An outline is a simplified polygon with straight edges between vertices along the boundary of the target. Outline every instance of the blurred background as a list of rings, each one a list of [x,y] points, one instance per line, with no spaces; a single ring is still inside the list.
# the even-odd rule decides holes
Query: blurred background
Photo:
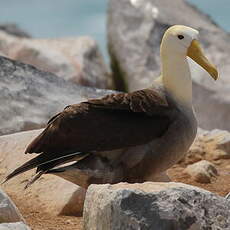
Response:
[[[1,5],[0,12],[0,23],[17,23],[21,28],[29,33],[34,37],[41,38],[50,38],[81,35],[88,35],[96,39],[100,46],[105,56],[106,54],[106,37],[105,33],[106,27],[105,20],[106,22],[106,12],[107,0],[61,0],[22,0],[18,1],[12,0],[0,0]],[[228,4],[230,0],[187,0],[209,15],[214,19],[214,21],[227,31],[230,32],[230,17]]]

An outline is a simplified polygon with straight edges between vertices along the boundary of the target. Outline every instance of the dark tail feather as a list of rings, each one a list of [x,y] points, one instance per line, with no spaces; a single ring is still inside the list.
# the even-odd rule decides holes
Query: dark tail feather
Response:
[[[39,160],[38,158],[42,155],[40,155],[36,157],[35,158],[30,160],[21,166],[16,169],[6,177],[5,181],[2,183],[4,183],[16,176],[27,171],[36,167],[39,163],[38,164]]]
[[[53,159],[49,159],[53,156],[49,156],[49,154],[41,154],[38,156],[30,160],[15,170],[7,176],[3,183],[4,183],[16,176],[27,171],[36,167],[38,167],[38,168],[37,172],[41,171],[41,172],[45,173],[45,171],[54,167],[61,164],[67,163],[67,162],[75,160],[76,161],[80,160],[89,154],[78,152],[77,153],[73,153],[63,156],[57,157]]]
[[[55,159],[50,160],[43,163],[38,166],[36,171],[37,173],[41,171],[47,171],[59,165],[60,165],[73,161],[78,161],[84,158],[89,154],[86,153],[79,152],[75,153],[69,154],[63,157],[63,156],[55,158]]]

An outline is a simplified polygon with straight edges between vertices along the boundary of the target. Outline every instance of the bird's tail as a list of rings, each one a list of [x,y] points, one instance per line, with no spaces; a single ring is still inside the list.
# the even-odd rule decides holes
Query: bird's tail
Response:
[[[20,174],[37,167],[36,175],[31,179],[26,187],[27,187],[33,183],[38,179],[39,179],[41,175],[45,173],[49,170],[59,165],[60,165],[73,161],[78,161],[88,156],[88,153],[77,152],[75,153],[71,153],[64,156],[59,156],[55,157],[51,155],[42,153],[36,157],[28,161],[21,166],[16,169],[6,177],[2,184],[8,181],[14,177]]]

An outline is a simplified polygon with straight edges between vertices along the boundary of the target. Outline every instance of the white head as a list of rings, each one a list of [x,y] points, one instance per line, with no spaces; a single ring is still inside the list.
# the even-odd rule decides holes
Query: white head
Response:
[[[192,28],[185,26],[180,25],[176,25],[171,27],[165,32],[165,33],[162,40],[161,47],[161,55],[163,60],[161,61],[164,61],[164,59],[172,58],[173,55],[175,58],[179,56],[181,57],[185,57],[187,56],[191,58],[198,64],[201,66],[216,80],[218,76],[218,73],[216,67],[208,61],[208,60],[203,53],[203,52],[199,44],[198,39],[199,32],[196,30]]]
[[[195,39],[196,39],[197,41],[199,32],[196,30],[189,27],[184,26],[180,25],[177,25],[170,27],[165,33],[162,40],[161,46],[161,50],[164,52],[165,49],[167,49],[167,52],[171,52],[175,54],[177,53],[184,54],[186,57],[187,51],[192,41]]]
[[[216,80],[218,76],[218,72],[214,65],[212,65],[204,55],[198,41],[198,31],[189,27],[178,25],[169,28],[165,33],[163,37],[160,50],[162,63],[162,78],[164,86],[170,94],[174,97],[176,101],[187,106],[192,107],[192,83],[190,69],[187,60],[187,56],[191,58],[202,67]]]

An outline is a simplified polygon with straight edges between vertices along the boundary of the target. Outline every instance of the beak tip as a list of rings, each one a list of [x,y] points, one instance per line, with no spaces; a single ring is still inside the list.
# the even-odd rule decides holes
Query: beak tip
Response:
[[[213,73],[213,77],[215,81],[218,80],[219,76],[219,74],[216,68],[215,71]]]

